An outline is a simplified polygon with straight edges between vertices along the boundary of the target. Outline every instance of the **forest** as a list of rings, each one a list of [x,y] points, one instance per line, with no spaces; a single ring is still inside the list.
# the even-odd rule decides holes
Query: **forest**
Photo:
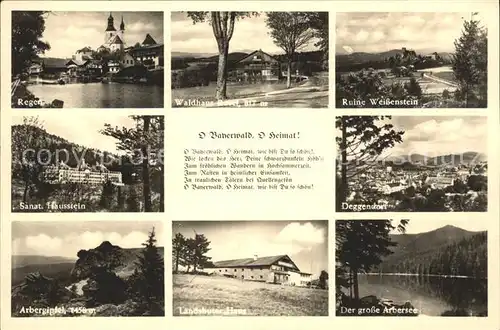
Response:
[[[12,317],[40,316],[38,312],[28,313],[22,313],[23,308],[64,308],[65,313],[56,316],[164,316],[164,271],[163,248],[157,247],[156,235],[153,227],[141,249],[123,249],[106,241],[94,249],[78,251],[78,259],[72,269],[60,269],[58,273],[50,269],[52,265],[48,265],[26,275],[23,281],[15,281],[20,284],[13,283],[12,292]],[[44,270],[49,269],[51,278]],[[123,270],[129,271],[126,275]]]
[[[388,257],[386,260],[372,270],[388,273],[406,273],[424,275],[433,275],[464,276],[485,279],[487,275],[488,264],[487,259],[487,232],[481,232],[469,236],[455,242],[437,247],[433,246],[429,246],[428,250],[411,253],[401,254],[395,258]]]
[[[23,117],[23,124],[12,126],[12,211],[20,211],[20,203],[33,204],[53,202],[58,204],[81,203],[85,205],[85,211],[90,212],[97,210],[138,212],[161,212],[164,208],[164,169],[163,152],[164,120],[163,116],[132,116],[135,126],[131,128],[112,127],[104,122],[100,133],[116,139],[117,149],[123,151],[123,155],[118,156],[108,152],[70,142],[45,130],[43,121],[37,117]],[[43,174],[47,167],[61,166],[65,169],[81,169],[84,165],[90,167],[90,172],[121,172],[123,186],[118,187],[106,182],[100,185],[94,185],[70,182],[47,182],[44,178]]]

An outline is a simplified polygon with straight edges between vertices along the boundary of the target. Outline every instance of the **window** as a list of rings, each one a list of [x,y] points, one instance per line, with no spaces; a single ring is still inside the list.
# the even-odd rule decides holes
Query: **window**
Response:
[[[255,278],[253,277],[255,276],[251,276],[251,279]]]
[[[242,268],[241,271],[242,272],[245,270]]]
[[[237,272],[237,269],[234,269],[234,272]]]
[[[223,271],[219,269],[219,272],[221,272]]]
[[[241,278],[244,279],[244,275],[242,275]]]
[[[264,276],[260,275],[260,279],[264,278],[262,277]]]
[[[225,272],[227,272],[227,269],[225,269]]]

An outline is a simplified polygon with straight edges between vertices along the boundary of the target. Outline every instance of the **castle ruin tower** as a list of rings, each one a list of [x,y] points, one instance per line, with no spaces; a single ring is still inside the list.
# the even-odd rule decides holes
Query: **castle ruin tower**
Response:
[[[111,38],[115,36],[117,32],[114,26],[114,19],[110,11],[110,15],[108,18],[108,22],[107,27],[105,31],[105,38],[104,43],[107,43]]]

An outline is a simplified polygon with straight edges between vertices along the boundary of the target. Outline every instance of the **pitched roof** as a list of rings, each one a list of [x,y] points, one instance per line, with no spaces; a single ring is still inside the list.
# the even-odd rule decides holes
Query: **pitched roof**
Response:
[[[232,267],[240,267],[263,266],[269,266],[284,258],[287,258],[291,260],[287,255],[278,255],[276,256],[270,256],[257,258],[256,260],[253,258],[248,258],[228,260],[214,262],[215,268]],[[292,263],[293,265],[293,260]]]
[[[89,47],[83,47],[83,48],[76,51],[77,55],[79,53],[92,52],[92,49]]]
[[[156,42],[149,33],[148,33],[145,38],[143,42],[141,43],[144,45],[152,45],[156,44]]]
[[[279,62],[275,57],[259,49],[249,54],[238,60],[238,62],[242,62],[247,59],[253,56],[257,53],[259,53],[267,57],[273,62]]]
[[[118,36],[120,35],[116,35],[114,36],[109,40],[108,40],[107,44],[124,44],[124,43],[120,37]]]
[[[71,63],[73,63],[78,66],[82,66],[83,65],[88,61],[84,60],[80,60],[73,59],[69,60],[66,64],[67,67],[67,65],[71,65]]]
[[[41,59],[44,66],[44,67],[55,68],[66,68],[66,64],[68,60],[69,59],[60,58],[56,58],[46,57],[48,58],[43,58]]]

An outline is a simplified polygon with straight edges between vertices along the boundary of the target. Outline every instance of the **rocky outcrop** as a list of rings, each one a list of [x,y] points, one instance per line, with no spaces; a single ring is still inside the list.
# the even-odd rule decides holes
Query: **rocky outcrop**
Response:
[[[78,258],[72,271],[71,272],[72,279],[75,281],[83,280],[92,276],[96,269],[103,268],[114,272],[120,277],[124,279],[128,278],[136,268],[135,264],[142,249],[124,249],[118,246],[112,244],[108,241],[105,241],[95,248],[87,250],[81,250],[77,253]],[[158,250],[163,255],[163,248],[159,247]]]
[[[75,264],[75,266],[71,272],[71,275],[74,280],[81,280],[91,276],[96,268],[105,268],[111,270],[115,270],[125,265],[126,257],[124,250],[119,247],[120,246],[112,245],[109,241],[105,241],[94,249],[84,250],[80,250],[77,255],[78,259]]]

